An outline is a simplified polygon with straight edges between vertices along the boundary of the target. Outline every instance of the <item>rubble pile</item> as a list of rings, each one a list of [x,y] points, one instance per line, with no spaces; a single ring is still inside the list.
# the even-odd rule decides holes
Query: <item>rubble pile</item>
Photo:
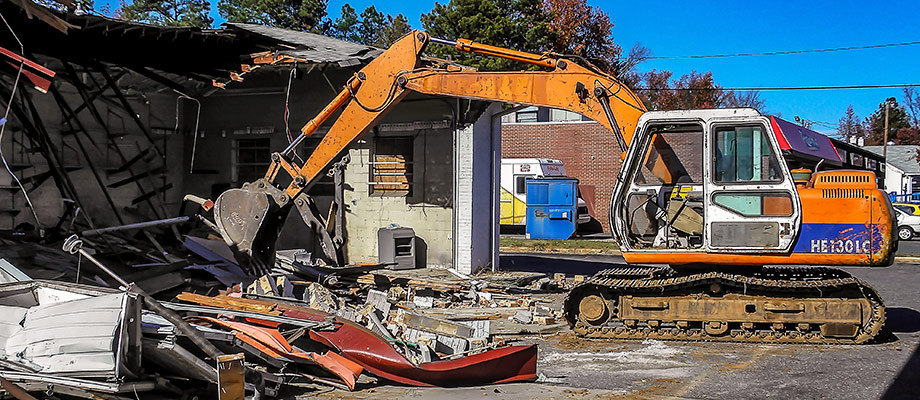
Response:
[[[335,269],[314,261],[305,250],[278,251],[272,273],[257,278],[246,276],[223,241],[190,236],[157,242],[156,247],[125,235],[107,238],[118,250],[111,250],[102,239],[69,245],[76,256],[35,243],[9,242],[0,249],[0,374],[0,385],[9,394],[21,389],[81,397],[139,392],[160,393],[166,398],[197,396],[241,399],[245,396],[275,397],[318,390],[351,390],[384,382],[421,386],[465,386],[536,379],[536,345],[514,345],[516,334],[548,332],[565,326],[557,308],[538,293],[563,290],[574,283],[563,276],[547,277],[536,273],[468,275],[445,269],[388,270],[381,265],[351,265]]]

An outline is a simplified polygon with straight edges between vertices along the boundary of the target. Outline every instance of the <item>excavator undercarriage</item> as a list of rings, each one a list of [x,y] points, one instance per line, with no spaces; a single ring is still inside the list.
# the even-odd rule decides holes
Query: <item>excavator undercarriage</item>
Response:
[[[715,268],[627,267],[607,269],[596,274],[572,290],[565,300],[564,310],[567,321],[579,336],[594,338],[735,341],[741,342],[857,344],[866,342],[876,336],[884,323],[884,306],[880,296],[870,285],[841,270],[822,267],[777,266],[756,268]]]

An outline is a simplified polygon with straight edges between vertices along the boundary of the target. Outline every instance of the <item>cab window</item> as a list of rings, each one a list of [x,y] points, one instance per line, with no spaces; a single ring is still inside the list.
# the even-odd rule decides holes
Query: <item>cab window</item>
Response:
[[[703,175],[703,134],[701,125],[695,124],[670,124],[650,127],[648,132],[651,138],[635,180],[637,184],[668,185],[701,183]]]
[[[716,129],[714,135],[714,181],[722,183],[773,182],[782,181],[782,178],[776,156],[773,151],[765,131],[761,126],[739,126],[737,127],[721,127]]]

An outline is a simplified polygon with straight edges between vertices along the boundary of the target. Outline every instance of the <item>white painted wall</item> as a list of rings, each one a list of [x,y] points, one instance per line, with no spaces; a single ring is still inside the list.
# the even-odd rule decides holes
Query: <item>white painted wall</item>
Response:
[[[902,170],[899,169],[891,164],[886,163],[885,190],[887,192],[894,192],[897,194],[904,194],[905,176]]]
[[[498,215],[497,211],[500,157],[500,132],[494,128],[500,128],[500,122],[493,117],[501,111],[501,105],[496,103],[491,105],[473,125],[457,131],[455,138],[456,180],[455,199],[455,268],[462,273],[471,273],[492,267],[493,263],[497,259]]]

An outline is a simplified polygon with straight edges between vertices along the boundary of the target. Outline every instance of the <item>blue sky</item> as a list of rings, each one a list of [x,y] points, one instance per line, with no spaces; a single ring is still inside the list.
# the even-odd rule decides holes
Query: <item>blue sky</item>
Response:
[[[885,2],[841,1],[781,1],[763,2],[723,1],[588,1],[608,12],[615,23],[613,34],[616,42],[627,49],[638,43],[648,47],[655,56],[671,56],[763,52],[831,48],[920,41],[920,0],[893,0]],[[650,60],[640,65],[638,70],[667,69],[677,76],[693,71],[712,71],[716,82],[726,87],[752,87],[897,84],[920,83],[920,45],[811,54],[679,60]],[[796,116],[815,121],[835,124],[850,103],[861,118],[871,114],[886,97],[903,98],[901,89],[851,89],[841,90],[761,92],[768,112],[780,114],[790,121]],[[384,13],[406,15],[413,27],[420,28],[419,16],[431,10],[435,1],[355,0],[330,0],[328,10],[331,17],[337,16],[343,4],[349,3],[359,12],[371,4]],[[818,131],[828,132],[834,129],[815,126]],[[212,13],[220,23],[215,2]]]
[[[736,1],[589,1],[589,5],[598,6],[609,14],[615,23],[613,33],[615,41],[628,50],[637,42],[648,47],[655,56],[671,56],[763,52],[871,45],[901,42],[920,41],[920,30],[917,25],[920,14],[920,1],[861,2],[855,1],[774,1],[765,3]],[[678,76],[693,71],[712,71],[717,83],[727,87],[806,86],[920,83],[920,45],[888,48],[792,55],[676,60],[650,60],[640,65],[638,70],[664,69],[672,71]],[[850,103],[861,118],[871,114],[886,97],[895,96],[901,101],[902,89],[851,89],[844,90],[760,92],[768,112],[780,114],[790,121],[797,115],[805,119],[835,124]],[[330,0],[329,15],[337,15],[341,5],[347,2],[360,11],[371,3],[387,14],[403,13],[415,27],[421,27],[417,17],[433,8],[434,1],[352,1]],[[815,125],[816,130],[827,132],[834,130]]]

